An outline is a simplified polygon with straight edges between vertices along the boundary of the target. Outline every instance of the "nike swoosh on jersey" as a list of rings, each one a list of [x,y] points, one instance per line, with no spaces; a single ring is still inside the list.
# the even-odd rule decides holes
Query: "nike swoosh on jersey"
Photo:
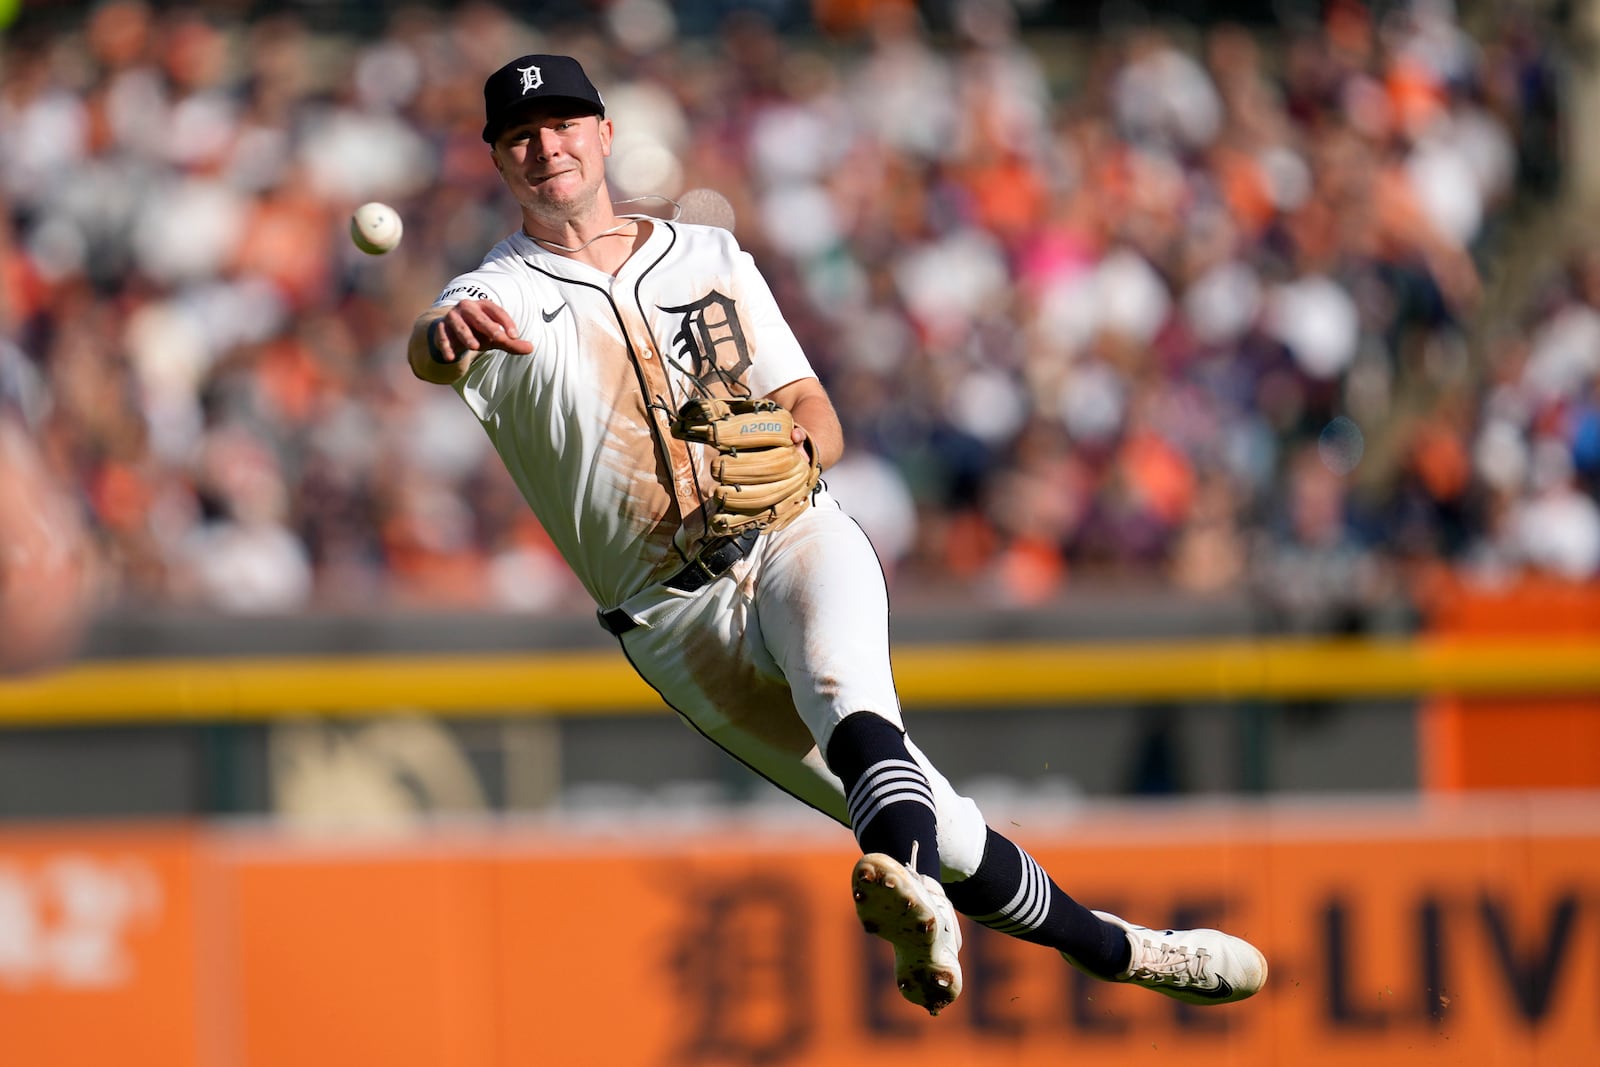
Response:
[[[568,305],[564,302],[551,312],[540,311],[544,322],[548,323],[553,321]]]

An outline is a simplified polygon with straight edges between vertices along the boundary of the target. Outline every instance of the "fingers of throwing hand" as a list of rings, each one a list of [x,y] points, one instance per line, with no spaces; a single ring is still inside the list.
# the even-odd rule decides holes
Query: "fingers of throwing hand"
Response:
[[[478,350],[497,348],[505,351],[526,354],[533,350],[531,342],[521,339],[515,322],[510,313],[491,301],[462,301],[455,309],[470,334],[470,346]]]
[[[426,331],[428,351],[431,358],[438,363],[447,364],[456,362],[460,356],[450,336],[448,326],[448,316],[440,318],[429,324]]]

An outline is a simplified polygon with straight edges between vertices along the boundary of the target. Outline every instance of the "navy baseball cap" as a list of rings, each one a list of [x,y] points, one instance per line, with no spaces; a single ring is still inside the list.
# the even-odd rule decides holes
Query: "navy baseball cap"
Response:
[[[531,54],[516,59],[497,70],[486,81],[484,87],[486,123],[482,138],[491,145],[521,107],[536,101],[558,99],[578,103],[594,114],[604,116],[605,106],[602,98],[577,61],[570,56]]]

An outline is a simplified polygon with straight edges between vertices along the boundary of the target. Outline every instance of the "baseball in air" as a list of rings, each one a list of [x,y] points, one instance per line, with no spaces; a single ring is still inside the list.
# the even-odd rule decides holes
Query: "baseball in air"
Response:
[[[351,220],[351,237],[356,246],[362,251],[371,255],[379,255],[389,252],[399,244],[403,231],[402,221],[398,213],[389,205],[379,202],[369,202],[358,208],[353,214]]]

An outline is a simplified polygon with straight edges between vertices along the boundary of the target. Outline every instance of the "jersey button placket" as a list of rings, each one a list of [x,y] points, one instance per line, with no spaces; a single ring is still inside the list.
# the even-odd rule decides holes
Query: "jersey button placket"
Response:
[[[673,474],[671,483],[681,516],[693,515],[702,506],[693,470],[693,459],[686,443],[671,436],[667,423],[671,420],[666,413],[659,413],[658,420],[660,439],[665,451],[669,469]],[[630,347],[638,360],[641,373],[650,396],[670,396],[666,366],[654,358],[656,345],[647,324],[635,321],[631,326],[633,332],[628,335]]]

